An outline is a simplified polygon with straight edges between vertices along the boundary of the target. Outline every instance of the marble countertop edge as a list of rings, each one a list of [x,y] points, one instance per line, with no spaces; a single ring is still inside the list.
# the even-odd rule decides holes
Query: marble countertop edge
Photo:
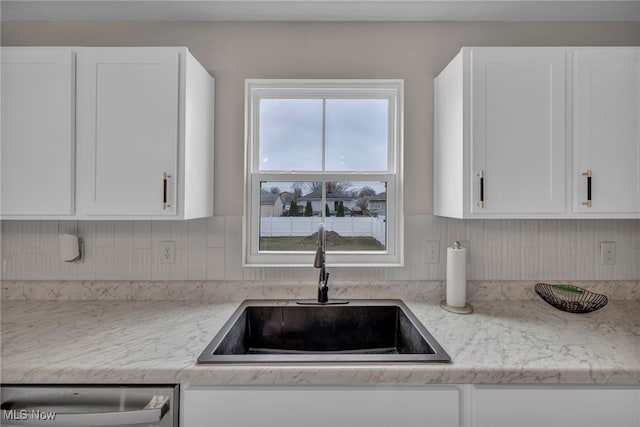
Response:
[[[17,375],[2,371],[2,384],[144,384],[223,385],[252,385],[259,386],[282,385],[400,385],[453,384],[565,384],[586,385],[591,384],[640,385],[640,369],[622,371],[610,369],[595,373],[588,370],[566,370],[562,372],[539,369],[534,370],[510,369],[458,368],[440,365],[424,366],[413,364],[375,365],[359,364],[333,366],[321,363],[279,366],[275,365],[251,365],[247,366],[231,365],[210,367],[194,366],[179,370],[151,368],[147,369],[104,369],[96,368],[84,369],[70,368],[61,370],[43,368]]]

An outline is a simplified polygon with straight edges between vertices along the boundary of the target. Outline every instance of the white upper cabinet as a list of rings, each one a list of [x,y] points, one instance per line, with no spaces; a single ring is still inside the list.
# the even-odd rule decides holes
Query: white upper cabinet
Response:
[[[435,80],[435,214],[460,218],[477,217],[520,217],[532,214],[559,214],[565,211],[565,129],[564,125],[565,103],[565,53],[563,49],[543,48],[463,48],[459,54]]]
[[[574,139],[574,212],[599,214],[598,216],[609,214],[638,214],[640,210],[640,48],[594,48],[576,50],[574,54],[574,83],[573,87],[574,113],[573,133]]]
[[[77,116],[71,111],[71,136],[77,130],[75,164],[73,154],[74,143],[71,138],[71,154],[58,148],[52,155],[42,154],[44,164],[53,163],[71,175],[67,183],[71,196],[76,195],[74,217],[80,219],[185,219],[212,216],[213,210],[213,79],[185,48],[78,48],[76,81],[72,62],[69,84],[73,88],[77,84],[77,99],[71,90],[67,96],[72,108],[77,103]],[[40,152],[46,144],[42,139],[29,146],[22,145],[18,154],[9,151],[6,156],[3,141],[3,163],[15,164],[18,172],[32,151]],[[30,188],[16,180],[6,184],[21,202],[23,190]],[[33,88],[33,100],[48,105],[53,96]],[[23,210],[33,218],[42,218],[42,213],[31,203]],[[15,97],[3,103],[3,113],[7,105],[18,105],[20,110],[27,109],[22,100]],[[37,179],[50,183],[62,192],[59,179],[55,182],[41,175]],[[41,68],[41,62],[36,62],[37,73],[49,74],[48,70]],[[66,206],[73,213],[73,197]],[[60,114],[56,114],[55,123],[61,122]],[[33,166],[39,173],[42,164]],[[30,127],[26,119],[21,127]],[[51,212],[51,214],[59,216],[65,212]],[[3,173],[3,191],[6,178]]]
[[[1,158],[1,211],[3,218],[25,219],[32,216],[51,217],[70,217],[74,215],[75,133],[75,54],[72,48],[3,48],[1,50],[2,107]]]
[[[82,79],[80,89],[81,120],[80,135],[83,143],[79,158],[79,175],[85,178],[79,185],[81,211],[92,217],[111,216],[158,218],[170,217],[189,218],[212,215],[212,133],[212,79],[184,48],[96,48],[83,51],[80,72]]]
[[[435,80],[434,214],[443,216],[463,218],[640,218],[640,208],[639,65],[637,48],[485,47],[463,49]],[[586,205],[588,191],[592,196],[591,208]]]

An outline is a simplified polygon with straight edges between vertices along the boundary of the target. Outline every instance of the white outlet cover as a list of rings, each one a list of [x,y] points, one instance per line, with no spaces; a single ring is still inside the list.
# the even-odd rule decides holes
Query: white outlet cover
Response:
[[[616,241],[604,241],[600,242],[601,258],[601,265],[615,265],[616,261]]]
[[[159,262],[162,264],[175,264],[175,241],[161,241],[159,245]]]

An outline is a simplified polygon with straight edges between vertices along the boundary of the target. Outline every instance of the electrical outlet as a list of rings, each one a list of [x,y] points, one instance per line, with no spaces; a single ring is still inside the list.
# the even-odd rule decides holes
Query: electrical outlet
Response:
[[[161,241],[159,245],[159,259],[161,264],[175,264],[175,241]]]
[[[616,259],[616,241],[609,241],[607,242],[600,242],[601,258],[601,265],[615,265]]]
[[[436,264],[440,263],[440,241],[425,241],[424,245],[426,264]]]

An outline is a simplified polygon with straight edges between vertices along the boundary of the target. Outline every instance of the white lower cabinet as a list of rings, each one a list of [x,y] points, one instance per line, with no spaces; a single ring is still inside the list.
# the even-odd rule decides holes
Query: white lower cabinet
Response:
[[[183,427],[234,426],[322,427],[391,426],[396,427],[413,426],[456,427],[460,425],[460,389],[455,386],[233,386],[199,387],[190,386],[183,392],[182,423]]]
[[[636,386],[559,386],[547,385],[497,386],[473,386],[471,415],[472,427],[540,427],[545,426],[568,427],[640,427],[640,388]]]
[[[405,385],[319,386],[182,386],[181,425],[185,427],[249,427],[253,426],[268,427],[274,426],[337,427],[377,426],[466,427],[640,427],[640,385],[508,385]]]

